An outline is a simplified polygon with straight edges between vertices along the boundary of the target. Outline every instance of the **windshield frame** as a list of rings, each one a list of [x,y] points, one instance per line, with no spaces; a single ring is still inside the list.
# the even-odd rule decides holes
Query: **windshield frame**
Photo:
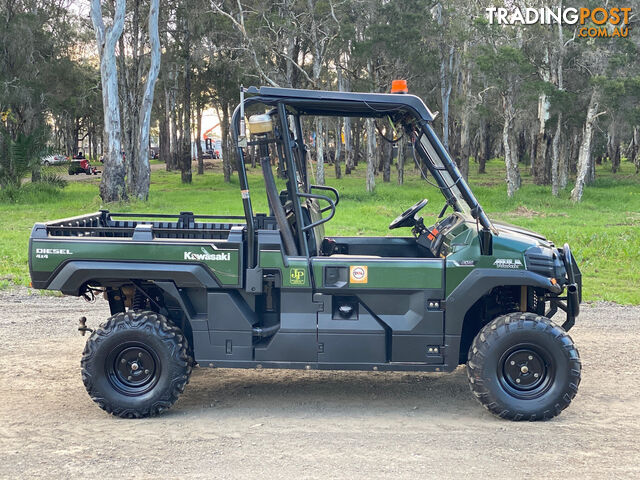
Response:
[[[419,154],[437,183],[448,204],[456,211],[479,222],[485,228],[497,234],[497,231],[478,202],[458,168],[440,141],[429,122],[421,121],[418,128],[414,130],[414,137],[413,142],[415,151]]]

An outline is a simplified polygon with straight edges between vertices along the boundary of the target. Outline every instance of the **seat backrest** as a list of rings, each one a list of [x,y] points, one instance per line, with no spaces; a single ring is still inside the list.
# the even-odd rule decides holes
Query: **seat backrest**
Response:
[[[322,242],[325,237],[324,224],[320,224],[313,228],[306,231],[307,246],[309,250],[310,256],[315,256],[320,255]],[[318,201],[315,199],[306,199],[301,204],[303,220],[303,225],[306,226],[316,222],[323,218]],[[297,228],[292,202],[286,199],[284,206],[288,221],[295,238],[297,238],[296,234]],[[281,199],[286,197],[281,195]]]
[[[320,255],[322,242],[325,236],[324,224],[320,224],[307,231],[307,240],[311,257],[312,256]],[[305,216],[309,216],[305,220],[305,225],[309,225],[322,219],[322,213],[317,199],[308,199],[303,206],[303,211],[307,212]]]

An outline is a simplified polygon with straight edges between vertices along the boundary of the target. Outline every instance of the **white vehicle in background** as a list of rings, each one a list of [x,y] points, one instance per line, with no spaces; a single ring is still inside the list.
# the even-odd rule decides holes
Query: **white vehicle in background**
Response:
[[[41,160],[41,164],[45,166],[48,166],[56,164],[61,164],[69,161],[68,157],[65,156],[60,154],[56,154],[58,155],[50,155],[42,158]]]

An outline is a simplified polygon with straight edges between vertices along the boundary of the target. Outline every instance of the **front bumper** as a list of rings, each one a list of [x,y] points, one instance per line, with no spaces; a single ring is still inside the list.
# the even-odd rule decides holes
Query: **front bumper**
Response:
[[[555,306],[553,301],[551,308],[557,309],[558,307],[566,312],[566,321],[561,325],[567,332],[574,326],[576,317],[579,315],[580,308],[580,304],[582,300],[582,276],[580,271],[571,252],[569,245],[565,243],[563,247],[559,252],[564,264],[567,276],[567,284],[565,285],[566,293],[566,297],[556,297]],[[564,304],[561,300],[565,300]]]

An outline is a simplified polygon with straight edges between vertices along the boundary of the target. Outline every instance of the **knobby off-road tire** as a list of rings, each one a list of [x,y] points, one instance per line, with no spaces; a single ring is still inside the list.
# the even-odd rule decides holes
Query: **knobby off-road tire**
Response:
[[[115,314],[92,333],[86,344],[81,362],[82,379],[89,395],[102,409],[114,415],[125,418],[139,418],[157,415],[173,405],[188,383],[192,368],[192,360],[189,356],[187,341],[180,329],[162,315],[148,310]]]
[[[545,317],[530,313],[513,313],[496,318],[485,326],[475,338],[469,350],[467,370],[471,391],[484,406],[495,415],[512,420],[546,420],[554,417],[567,407],[576,395],[581,376],[581,364],[579,354],[572,340],[564,330]]]

